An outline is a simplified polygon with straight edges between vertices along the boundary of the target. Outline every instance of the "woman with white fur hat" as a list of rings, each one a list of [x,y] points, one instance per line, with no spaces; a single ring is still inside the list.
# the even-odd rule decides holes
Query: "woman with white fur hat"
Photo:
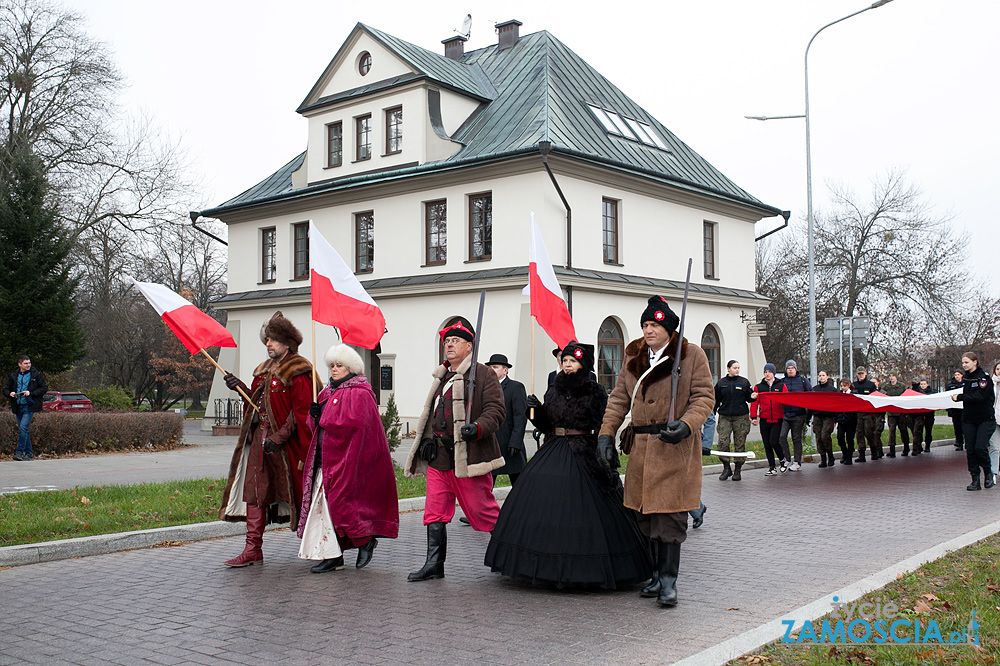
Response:
[[[324,358],[332,378],[310,409],[313,434],[303,474],[303,498],[297,534],[302,538],[299,558],[322,561],[310,570],[320,573],[344,569],[343,551],[358,547],[356,567],[360,569],[369,563],[379,538],[397,538],[399,525],[398,502],[393,463],[372,387],[363,373],[363,360],[355,350],[342,343],[329,348]]]

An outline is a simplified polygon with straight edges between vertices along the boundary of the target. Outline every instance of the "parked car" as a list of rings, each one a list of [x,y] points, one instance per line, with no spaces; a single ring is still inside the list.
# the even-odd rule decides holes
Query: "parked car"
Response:
[[[58,411],[62,412],[79,411],[93,411],[94,407],[92,402],[85,394],[78,392],[47,392],[43,397],[42,411]]]

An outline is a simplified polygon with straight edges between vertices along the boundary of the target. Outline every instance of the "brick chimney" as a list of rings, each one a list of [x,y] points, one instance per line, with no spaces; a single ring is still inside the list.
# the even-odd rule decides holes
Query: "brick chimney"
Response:
[[[441,41],[445,48],[444,56],[455,61],[460,60],[464,55],[464,44],[467,40],[466,36],[456,35]]]
[[[519,39],[519,26],[523,25],[521,21],[514,20],[496,24],[495,27],[498,33],[498,41],[499,50],[504,50],[513,46]]]

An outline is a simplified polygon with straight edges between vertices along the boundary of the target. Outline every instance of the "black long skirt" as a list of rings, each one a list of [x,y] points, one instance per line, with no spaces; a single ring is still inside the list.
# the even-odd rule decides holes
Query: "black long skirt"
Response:
[[[560,588],[573,586],[596,587],[611,589],[633,585],[649,578],[652,566],[648,541],[639,530],[633,513],[624,506],[622,485],[603,490],[584,468],[570,448],[568,440],[563,436],[546,444],[531,459],[503,504],[485,556],[485,564],[505,576]]]

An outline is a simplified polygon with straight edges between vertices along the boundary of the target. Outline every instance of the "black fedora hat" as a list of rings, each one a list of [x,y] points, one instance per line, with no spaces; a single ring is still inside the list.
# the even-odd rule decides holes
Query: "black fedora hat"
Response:
[[[508,361],[507,357],[502,354],[493,354],[485,365],[489,366],[496,365],[502,365],[510,369],[512,366]]]

